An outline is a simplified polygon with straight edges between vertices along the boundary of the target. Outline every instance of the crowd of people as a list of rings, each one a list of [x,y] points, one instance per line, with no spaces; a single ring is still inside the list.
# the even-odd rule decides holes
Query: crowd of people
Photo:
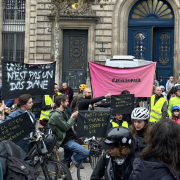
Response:
[[[180,158],[179,154],[180,142],[180,84],[180,79],[175,85],[173,77],[170,77],[166,85],[166,92],[165,87],[159,86],[154,86],[153,95],[149,98],[140,97],[135,98],[134,109],[131,114],[113,114],[108,126],[106,136],[100,144],[105,151],[101,157],[91,176],[91,180],[99,180],[103,177],[109,180],[115,180],[119,179],[130,180],[156,180],[154,179],[165,180],[180,179]],[[74,95],[73,90],[65,83],[62,84],[61,90],[55,82],[54,87],[54,95],[46,95],[42,97],[42,103],[41,114],[38,122],[43,126],[49,128],[53,134],[57,136],[57,148],[62,147],[64,150],[64,157],[63,161],[69,168],[71,161],[77,167],[90,156],[90,152],[76,141],[76,131],[78,111],[83,110],[91,110],[99,107],[108,108],[111,106],[111,102],[100,104],[98,102],[104,99],[112,97],[110,93],[100,97],[92,98],[92,91],[84,84],[79,85],[79,93]],[[0,122],[3,123],[17,116],[27,112],[31,120],[35,124],[36,120],[34,114],[30,111],[33,105],[33,99],[36,98],[28,94],[23,94],[18,98],[17,109]],[[21,147],[27,153],[30,149],[28,141],[20,141],[16,144]],[[130,94],[132,90],[124,90],[118,95]],[[0,111],[3,111],[6,105],[2,104]],[[33,131],[27,137],[33,136]],[[79,168],[84,168],[83,166]]]

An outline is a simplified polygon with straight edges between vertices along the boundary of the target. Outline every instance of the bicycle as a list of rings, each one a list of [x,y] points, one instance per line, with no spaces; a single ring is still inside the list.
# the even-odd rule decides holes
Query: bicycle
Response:
[[[90,179],[90,177],[102,153],[102,150],[99,144],[99,141],[96,140],[95,137],[93,137],[89,139],[85,139],[84,142],[85,146],[84,144],[83,146],[90,150],[90,157],[87,159],[89,159],[89,163],[87,163],[81,162],[78,168],[77,169],[77,176],[78,180]],[[51,154],[49,154],[49,157],[51,157],[60,161],[60,158],[57,150],[55,146]],[[69,168],[70,172],[76,166],[72,163],[71,163]],[[85,168],[86,169],[81,169],[82,163]],[[88,169],[88,174],[87,172]]]
[[[43,153],[42,150],[43,135],[37,134],[37,138],[32,137],[30,138],[24,138],[24,140],[29,140],[36,143],[34,145],[27,155],[27,157],[26,159],[31,162],[30,165],[34,167],[38,178],[36,179],[54,180],[62,179],[65,180],[72,180],[71,174],[69,170],[66,165],[61,162],[51,158],[46,155],[50,152]]]
[[[77,174],[78,180],[81,180],[90,179],[91,175],[99,160],[101,155],[102,155],[102,149],[100,145],[98,140],[96,140],[94,136],[93,137],[89,139],[86,139],[85,138],[84,143],[87,143],[88,147],[88,148],[90,151],[89,163],[87,163],[81,162],[77,170]],[[85,166],[84,167],[84,169],[80,169],[81,165]],[[88,173],[86,172],[88,168],[88,171],[89,169]]]

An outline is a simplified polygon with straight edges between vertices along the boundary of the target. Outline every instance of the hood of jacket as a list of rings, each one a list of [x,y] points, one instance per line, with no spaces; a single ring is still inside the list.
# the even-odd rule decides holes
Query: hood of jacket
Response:
[[[146,161],[139,158],[137,158],[134,160],[133,167],[133,180],[155,180],[160,179],[164,176],[170,173],[170,171],[167,166],[164,165],[158,162]],[[172,180],[174,175],[176,174],[172,174]],[[176,175],[177,179],[178,180],[180,180],[179,179]]]

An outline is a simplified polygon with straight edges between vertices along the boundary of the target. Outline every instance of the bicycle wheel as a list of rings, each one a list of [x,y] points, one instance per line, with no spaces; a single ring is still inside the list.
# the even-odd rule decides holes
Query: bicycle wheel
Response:
[[[38,163],[35,167],[37,178],[37,180],[44,180],[42,179],[49,180],[72,180],[71,174],[69,170],[66,165],[61,162],[57,161],[58,160],[44,159],[44,162],[42,164]]]
[[[94,166],[94,168],[97,164],[102,154],[102,149],[98,148],[94,149],[96,148],[92,148],[90,151],[92,163]]]
[[[85,163],[81,162],[77,170],[77,176],[78,180],[89,180],[91,176],[96,164],[95,163],[93,160],[93,158],[91,155],[89,158],[89,163]],[[80,168],[83,164],[84,168],[85,169],[80,169]]]

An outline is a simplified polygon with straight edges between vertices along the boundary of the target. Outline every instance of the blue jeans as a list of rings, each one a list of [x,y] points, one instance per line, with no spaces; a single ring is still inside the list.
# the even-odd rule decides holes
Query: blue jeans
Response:
[[[77,164],[81,162],[86,159],[86,158],[90,156],[90,151],[88,150],[84,147],[75,142],[75,140],[71,140],[69,141],[65,144],[62,145],[62,148],[64,148],[64,159],[67,159],[71,157],[71,161],[72,160],[74,164]],[[73,155],[72,157],[73,153],[77,153],[74,156]]]

